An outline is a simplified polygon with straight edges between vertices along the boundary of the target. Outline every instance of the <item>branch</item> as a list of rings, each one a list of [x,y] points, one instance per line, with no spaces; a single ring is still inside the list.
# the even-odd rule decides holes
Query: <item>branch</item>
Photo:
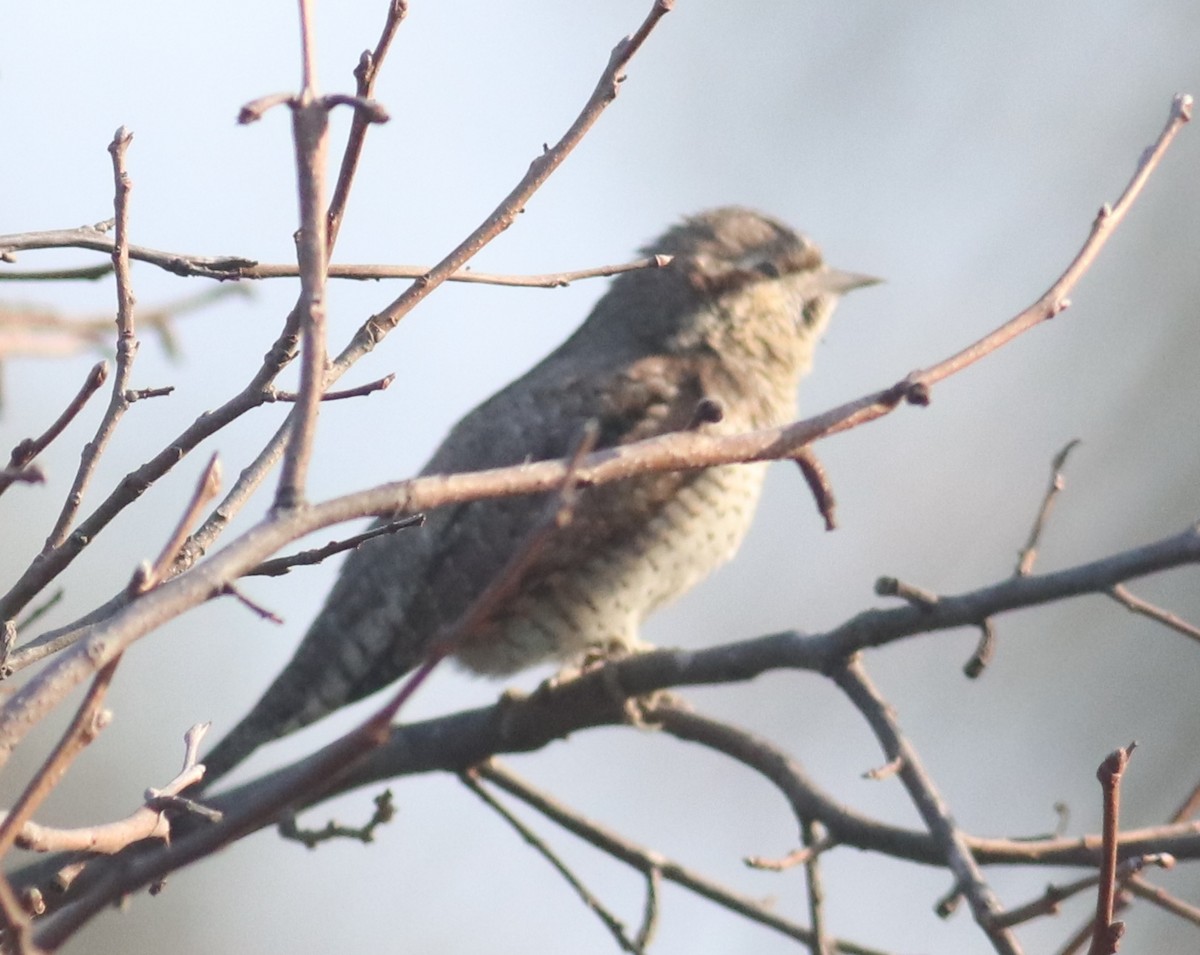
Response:
[[[25,439],[13,448],[6,471],[11,472],[21,472],[56,438],[79,413],[92,395],[98,390],[107,378],[108,371],[106,362],[102,361],[93,366],[80,389],[64,410],[45,432],[38,437]],[[15,481],[21,479],[10,473],[0,476],[0,495]]]
[[[962,833],[955,823],[949,808],[921,763],[915,749],[902,732],[891,708],[871,682],[858,656],[853,656],[831,674],[834,680],[864,717],[875,734],[888,758],[899,761],[899,776],[955,878],[957,891],[966,896],[977,923],[988,937],[996,951],[1008,955],[1020,955],[1020,948],[1011,932],[997,922],[1002,907],[987,882]]]
[[[261,263],[247,257],[234,255],[206,256],[131,245],[129,251],[131,260],[143,261],[180,277],[197,277],[230,282],[300,277],[299,266],[289,263]],[[581,280],[614,276],[629,271],[662,268],[671,262],[672,256],[659,255],[626,262],[547,273],[522,274],[478,272],[466,267],[445,278],[447,282],[515,287],[560,288]],[[112,254],[114,241],[88,226],[72,230],[57,230],[0,236],[0,250],[78,248]],[[424,264],[357,263],[330,263],[327,278],[353,281],[418,280],[430,273],[432,266]],[[0,269],[0,279],[71,278],[99,277],[112,271],[111,263],[101,266],[68,270],[49,270],[37,273],[15,273]]]
[[[131,285],[128,245],[128,202],[132,186],[125,165],[125,154],[133,135],[123,127],[117,130],[109,147],[112,158],[115,187],[115,230],[113,263],[116,279],[118,306],[116,322],[117,330],[116,365],[110,401],[94,438],[85,447],[80,465],[64,506],[44,546],[43,553],[57,548],[63,543],[96,466],[129,403],[125,394],[138,348],[133,316],[134,298]]]
[[[1028,575],[1032,571],[1042,535],[1056,499],[1065,486],[1065,478],[1062,472],[1068,458],[1073,449],[1080,444],[1080,439],[1072,439],[1057,453],[1052,462],[1050,483],[1045,493],[1025,547],[1021,550],[1014,573],[1020,576]]]
[[[527,173],[518,184],[480,225],[438,264],[377,315],[367,321],[333,363],[335,376],[367,352],[421,301],[467,263],[481,249],[511,225],[533,195],[574,149],[618,93],[624,78],[624,70],[663,16],[672,9],[674,0],[657,0],[637,31],[614,46],[607,66],[583,109],[561,139],[532,162]]]

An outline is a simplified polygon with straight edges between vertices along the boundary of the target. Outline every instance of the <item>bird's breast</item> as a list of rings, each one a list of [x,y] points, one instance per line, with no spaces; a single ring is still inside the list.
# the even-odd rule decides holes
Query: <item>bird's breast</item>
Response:
[[[734,555],[749,527],[762,486],[766,465],[758,463],[713,468],[691,474],[681,487],[639,525],[636,531],[582,550],[577,559],[520,589],[504,614],[494,620],[491,628],[464,644],[456,655],[464,666],[479,673],[501,675],[549,660],[568,660],[591,648],[636,647],[642,622],[654,610],[680,596]],[[656,476],[622,482],[632,485]],[[570,524],[561,533],[570,541]],[[636,486],[626,490],[636,496]]]

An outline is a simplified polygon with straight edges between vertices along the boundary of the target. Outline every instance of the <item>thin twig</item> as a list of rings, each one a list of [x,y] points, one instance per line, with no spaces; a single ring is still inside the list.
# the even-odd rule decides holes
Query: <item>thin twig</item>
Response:
[[[209,256],[130,245],[130,259],[154,265],[174,275],[230,282],[298,278],[300,269],[295,263],[261,263],[247,257],[232,255]],[[447,282],[530,288],[561,288],[582,280],[609,277],[630,271],[663,268],[673,260],[670,255],[658,255],[625,262],[555,272],[526,274],[481,272],[465,267],[446,278]],[[113,240],[89,227],[78,229],[56,230],[0,236],[0,248],[36,250],[66,248],[111,253],[114,247]],[[417,280],[430,273],[432,266],[425,264],[374,263],[330,263],[327,278],[352,281]],[[104,274],[112,271],[111,263],[91,268],[66,271],[85,273],[102,270]],[[0,279],[19,277],[0,269]],[[47,278],[56,275],[59,269],[47,274]]]
[[[980,637],[975,650],[963,666],[964,675],[971,679],[977,679],[990,663],[994,655],[995,647],[995,629],[990,618],[985,618],[979,623]]]
[[[624,77],[624,70],[665,14],[672,9],[674,0],[656,0],[644,21],[634,33],[617,44],[610,56],[609,62],[587,103],[562,138],[532,161],[527,173],[511,192],[475,230],[426,274],[413,283],[406,291],[361,327],[348,346],[333,360],[333,369],[337,375],[361,356],[373,350],[378,341],[420,302],[452,275],[457,272],[481,249],[511,225],[533,195],[574,149],[617,95]]]
[[[6,875],[0,874],[0,919],[3,923],[3,931],[0,935],[0,940],[5,952],[13,952],[17,955],[41,955],[42,949],[35,944],[32,931],[33,925],[28,913],[15,894]]]
[[[306,550],[295,554],[266,561],[246,572],[245,576],[281,576],[290,572],[294,567],[314,565],[322,562],[331,556],[347,551],[356,549],[363,543],[376,537],[389,535],[406,528],[422,525],[425,521],[424,515],[419,514],[398,519],[379,526],[373,527],[362,533],[340,540],[332,541],[322,547]]]
[[[278,824],[277,830],[282,838],[299,842],[307,848],[312,849],[324,842],[340,839],[347,839],[366,844],[373,844],[376,829],[392,821],[396,812],[391,789],[386,789],[374,798],[374,810],[367,822],[360,826],[345,826],[331,819],[324,827],[318,830],[299,828],[295,814],[286,815]]]
[[[395,380],[395,373],[391,373],[381,378],[353,388],[325,392],[321,397],[321,401],[333,401],[365,396],[379,391],[386,390]],[[271,389],[269,401],[294,402],[299,399],[298,393],[275,389]]]
[[[55,591],[40,604],[30,609],[22,618],[17,621],[17,629],[22,630],[30,626],[47,613],[63,599],[65,591],[62,587]]]
[[[372,123],[364,111],[355,109],[343,154],[338,176],[326,218],[326,232],[330,253],[336,243],[347,204],[350,191],[364,147],[366,134]],[[407,15],[408,7],[406,0],[391,0],[380,37],[373,51],[364,51],[354,72],[356,80],[356,95],[363,101],[373,99],[376,79],[397,31]]]
[[[66,501],[43,548],[43,554],[61,546],[82,502],[83,494],[106,447],[129,403],[125,397],[138,347],[134,323],[134,299],[131,282],[128,244],[129,196],[132,186],[125,164],[125,155],[133,135],[122,126],[116,132],[108,148],[112,158],[115,189],[115,232],[112,256],[117,288],[117,335],[115,369],[110,400],[94,438],[85,446],[80,464]]]
[[[1026,544],[1019,554],[1018,561],[1014,573],[1019,576],[1026,576],[1032,572],[1041,538],[1054,504],[1065,485],[1065,478],[1062,472],[1071,451],[1082,442],[1078,439],[1071,439],[1055,456],[1052,462],[1050,482],[1037,513]]]
[[[15,804],[0,823],[0,859],[6,855],[33,815],[62,779],[72,762],[95,738],[108,721],[101,707],[121,658],[119,655],[100,669],[76,712],[75,716],[55,747],[28,784]]]
[[[1132,894],[1196,926],[1200,926],[1200,907],[1186,902],[1170,894],[1160,887],[1151,884],[1143,878],[1135,876],[1124,883],[1124,887]]]
[[[824,522],[826,531],[832,531],[837,528],[836,513],[836,499],[826,471],[813,450],[806,446],[796,451],[794,458],[808,486]]]
[[[168,539],[154,563],[140,567],[129,584],[128,592],[131,596],[143,594],[152,589],[165,579],[180,549],[187,538],[189,531],[199,517],[204,507],[219,494],[221,479],[221,468],[217,455],[214,451],[201,475],[191,497],[172,534]]]
[[[824,903],[824,890],[820,872],[819,853],[811,851],[804,863],[806,876],[809,914],[813,937],[809,947],[813,955],[832,955],[833,949],[825,926]],[[801,830],[804,847],[811,849],[827,837],[818,821],[807,819],[802,822]]]
[[[837,846],[839,842],[827,834],[810,844],[806,844],[801,846],[779,859],[774,859],[758,856],[748,856],[743,859],[744,864],[751,868],[776,872],[785,871],[798,865],[806,864],[811,857],[825,852]]]
[[[640,954],[645,949],[628,936],[625,926],[581,881],[543,839],[527,826],[481,785],[476,775],[469,771],[459,774],[460,781],[474,794],[505,821],[532,848],[554,868],[589,909],[594,912],[613,937],[622,951]]]
[[[1101,882],[1101,874],[1095,873],[1062,885],[1048,884],[1042,895],[1028,903],[1002,913],[996,922],[1010,928],[1043,916],[1057,914],[1062,902],[1076,895],[1094,888]],[[1152,854],[1127,858],[1121,861],[1116,870],[1116,886],[1130,886],[1138,880],[1137,876],[1148,864],[1170,869],[1174,863],[1174,858],[1167,854]],[[1148,884],[1142,881],[1143,887]]]
[[[91,368],[82,386],[55,421],[38,437],[24,439],[13,448],[8,465],[8,470],[21,471],[42,452],[67,426],[79,413],[93,394],[98,390],[107,378],[108,367],[106,362],[100,361]],[[0,495],[17,477],[8,476],[0,478]]]
[[[263,605],[253,600],[233,583],[226,585],[223,591],[224,594],[233,597],[244,606],[261,618],[277,625],[281,625],[286,622],[282,617],[271,611]]]
[[[870,681],[858,656],[848,659],[843,668],[832,673],[834,680],[864,717],[890,759],[902,759],[899,774],[916,808],[945,855],[945,861],[971,906],[975,919],[998,953],[1017,955],[1021,951],[1015,938],[1010,931],[996,924],[996,917],[1002,908],[987,883],[977,862],[954,821],[949,809],[924,769],[914,748],[903,735],[890,707]]]
[[[291,416],[290,438],[284,454],[273,506],[278,510],[288,510],[304,504],[307,474],[311,458],[326,375],[326,275],[329,251],[326,227],[326,170],[328,147],[328,105],[319,98],[315,68],[315,37],[310,0],[300,0],[303,76],[301,92],[290,103],[298,185],[300,228],[296,238],[301,291],[297,305],[301,332],[300,389]]]
[[[884,576],[877,579],[874,586],[875,594],[882,596],[894,596],[904,600],[913,606],[924,609],[931,609],[937,605],[940,597],[932,592],[889,576]]]
[[[1127,747],[1116,750],[1105,759],[1097,770],[1097,776],[1103,793],[1102,856],[1098,885],[1096,912],[1089,955],[1114,955],[1124,930],[1124,923],[1114,921],[1114,909],[1117,881],[1120,794],[1121,778],[1136,744],[1132,743]]]
[[[657,870],[663,878],[752,921],[759,923],[806,944],[810,944],[814,936],[810,930],[780,916],[768,906],[735,892],[652,850],[638,845],[615,831],[579,814],[513,772],[497,760],[493,759],[477,767],[478,775],[530,806],[559,825],[618,860],[645,874]],[[870,950],[844,940],[835,940],[835,950],[852,955],[866,955]]]
[[[1194,640],[1200,641],[1200,627],[1178,616],[1136,596],[1122,585],[1118,584],[1108,590],[1108,595],[1131,611],[1154,620]]]
[[[1101,250],[1130,209],[1178,132],[1191,118],[1193,103],[1191,95],[1181,94],[1174,97],[1167,122],[1154,143],[1142,153],[1133,175],[1114,206],[1104,205],[1094,220],[1088,237],[1073,260],[1050,288],[1033,304],[997,329],[950,357],[926,369],[913,373],[886,391],[835,410],[832,414],[838,417],[828,433],[837,433],[889,414],[902,402],[923,405],[929,403],[933,385],[977,362],[1022,334],[1060,314],[1069,304],[1068,296],[1094,262]]]
[[[95,280],[105,277],[114,270],[111,264],[74,268],[22,271],[0,269],[0,281],[58,281],[81,280]]]

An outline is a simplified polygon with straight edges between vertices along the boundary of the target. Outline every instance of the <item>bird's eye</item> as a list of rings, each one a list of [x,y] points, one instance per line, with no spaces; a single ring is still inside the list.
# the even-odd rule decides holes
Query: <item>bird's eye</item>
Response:
[[[776,279],[780,277],[781,273],[777,264],[770,259],[761,261],[756,264],[756,270],[762,275],[767,278]]]

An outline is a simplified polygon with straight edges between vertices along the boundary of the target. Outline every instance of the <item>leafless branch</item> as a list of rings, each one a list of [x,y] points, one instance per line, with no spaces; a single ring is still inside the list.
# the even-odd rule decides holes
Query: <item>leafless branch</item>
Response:
[[[660,876],[736,913],[805,943],[810,943],[813,937],[810,931],[782,917],[760,902],[738,894],[655,851],[640,846],[618,833],[570,809],[550,795],[536,788],[496,760],[489,760],[477,768],[479,775],[536,810],[559,825],[618,860],[645,874],[658,872]],[[837,951],[859,955],[869,955],[871,950],[844,940],[834,942]]]
[[[336,243],[346,208],[351,187],[365,143],[366,134],[371,124],[369,116],[363,111],[355,110],[343,155],[332,199],[326,215],[326,231],[330,253]],[[373,99],[376,79],[397,31],[407,15],[408,7],[406,0],[391,0],[380,37],[373,51],[364,51],[354,72],[357,86],[356,92],[359,100],[366,101]]]
[[[97,391],[107,378],[108,371],[106,362],[102,361],[93,366],[80,389],[57,419],[38,437],[25,439],[13,448],[8,465],[8,471],[18,472],[22,470],[42,452],[67,426],[77,416],[91,396]],[[19,478],[9,475],[0,478],[0,494]]]
[[[548,862],[563,878],[588,909],[594,912],[612,936],[621,950],[626,952],[639,953],[644,951],[643,947],[630,938],[623,923],[591,892],[548,844],[481,785],[475,775],[470,770],[458,776],[464,785],[517,832],[524,841]]]
[[[153,564],[139,568],[129,586],[130,595],[140,595],[155,587],[164,579],[172,565],[177,554],[187,537],[189,530],[198,518],[203,509],[219,492],[221,480],[221,470],[218,458],[215,452],[210,458],[176,527]]]
[[[1098,883],[1097,906],[1089,955],[1115,955],[1119,941],[1124,931],[1124,923],[1114,921],[1114,909],[1117,881],[1120,791],[1121,779],[1135,744],[1115,751],[1104,760],[1096,772],[1103,794],[1103,852]]]
[[[1020,576],[1025,576],[1032,572],[1042,534],[1057,497],[1065,486],[1065,479],[1062,471],[1072,450],[1080,443],[1079,439],[1072,439],[1057,453],[1052,462],[1050,482],[1032,527],[1025,547],[1021,550],[1014,573]]]
[[[424,515],[418,514],[389,522],[343,540],[332,541],[322,547],[306,550],[293,555],[266,561],[246,572],[245,576],[280,576],[289,573],[293,567],[315,565],[336,554],[355,549],[366,541],[376,537],[389,535],[403,529],[424,524]]]
[[[30,281],[34,282],[45,281],[95,280],[105,277],[113,271],[112,264],[102,264],[100,265],[74,268],[22,271],[0,269],[0,281]]]
[[[43,554],[61,546],[82,502],[83,495],[99,460],[129,404],[125,396],[138,346],[134,324],[134,298],[132,290],[128,249],[128,203],[132,185],[125,166],[125,155],[133,135],[123,127],[118,129],[109,147],[112,158],[115,188],[115,229],[113,259],[117,288],[117,336],[116,365],[110,400],[94,438],[85,446],[80,465],[64,506],[43,548]]]
[[[851,657],[842,669],[834,672],[833,679],[865,718],[889,758],[901,760],[899,775],[920,815],[944,854],[945,862],[957,881],[957,887],[969,901],[976,921],[986,934],[997,952],[1016,955],[1021,951],[1012,932],[996,923],[1001,907],[962,834],[955,824],[949,808],[924,769],[914,748],[903,734],[890,707],[870,681],[859,657]]]
[[[0,824],[0,859],[5,856],[36,811],[62,779],[71,763],[95,738],[109,721],[101,707],[120,660],[119,655],[100,669],[92,683],[73,720],[53,750]]]
[[[296,237],[301,290],[296,308],[300,319],[301,343],[300,388],[290,420],[292,425],[273,505],[278,510],[289,510],[305,503],[305,484],[315,438],[321,398],[324,393],[327,361],[325,284],[329,252],[326,227],[326,170],[328,147],[328,106],[319,96],[316,83],[315,44],[310,0],[299,0],[304,78],[299,95],[290,101],[299,197],[300,227]]]
[[[837,529],[836,513],[836,499],[825,469],[810,447],[806,446],[798,450],[794,458],[812,494],[825,524],[826,532]]]
[[[357,387],[335,391],[328,391],[322,395],[322,401],[332,401],[364,396],[387,389],[395,381],[395,374],[392,373],[384,377]],[[298,393],[271,389],[269,400],[274,401],[293,402],[299,399]]]
[[[1194,640],[1200,641],[1200,628],[1178,616],[1137,597],[1122,585],[1116,585],[1107,592],[1113,599],[1131,611],[1154,620]]]

